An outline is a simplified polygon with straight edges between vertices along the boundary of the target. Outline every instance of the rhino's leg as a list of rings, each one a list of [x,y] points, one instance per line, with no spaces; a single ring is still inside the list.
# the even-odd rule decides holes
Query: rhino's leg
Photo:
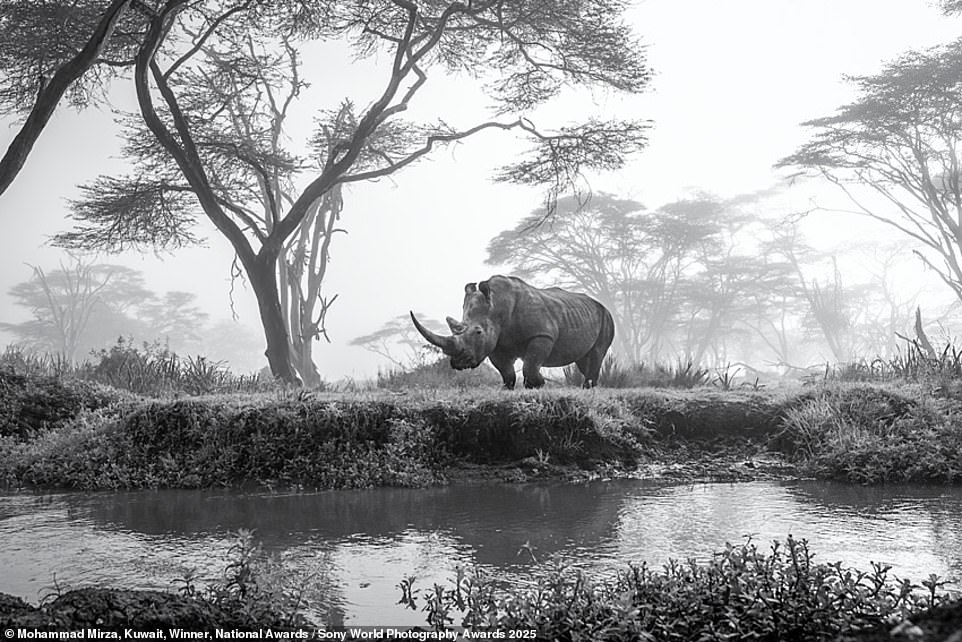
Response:
[[[510,357],[496,353],[489,354],[489,359],[494,367],[498,370],[502,377],[504,388],[509,390],[514,389],[516,382],[516,374],[514,369],[515,357]]]
[[[538,337],[529,342],[523,357],[523,366],[522,370],[525,388],[539,388],[543,386],[545,381],[540,372],[540,368],[551,352],[554,345],[554,341],[546,337]]]
[[[597,386],[597,381],[600,371],[601,360],[594,350],[593,350],[576,362],[577,367],[582,374],[584,379],[583,384],[583,388],[591,388]]]

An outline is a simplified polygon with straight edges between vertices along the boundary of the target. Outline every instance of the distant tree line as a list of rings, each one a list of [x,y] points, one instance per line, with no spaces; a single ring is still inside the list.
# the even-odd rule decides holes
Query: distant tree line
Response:
[[[68,363],[80,363],[119,341],[159,345],[181,355],[199,355],[224,362],[236,371],[250,371],[264,367],[257,337],[238,323],[228,320],[213,321],[199,305],[194,293],[175,291],[158,294],[148,289],[140,271],[122,266],[96,262],[75,256],[52,269],[33,266],[31,278],[12,287],[9,293],[17,305],[27,310],[30,319],[20,322],[0,322],[0,329],[14,336],[14,345],[28,351],[53,355]]]
[[[597,192],[587,200],[571,197],[560,199],[551,217],[540,207],[489,242],[487,261],[493,269],[516,275],[542,286],[559,286],[593,295],[611,310],[617,324],[613,352],[623,364],[664,364],[680,360],[715,368],[739,361],[759,369],[789,371],[822,362],[844,363],[861,358],[890,357],[898,348],[899,335],[911,335],[918,293],[904,294],[894,281],[895,272],[911,255],[904,244],[860,249],[856,244],[835,252],[816,251],[804,239],[797,218],[756,213],[765,209],[754,194],[725,200],[703,193],[649,210],[637,201]],[[389,358],[396,365],[420,366],[427,355],[417,350],[422,343],[406,316],[395,318],[376,331],[351,342]],[[841,263],[857,263],[861,269],[846,276]],[[935,321],[946,311],[930,310]]]

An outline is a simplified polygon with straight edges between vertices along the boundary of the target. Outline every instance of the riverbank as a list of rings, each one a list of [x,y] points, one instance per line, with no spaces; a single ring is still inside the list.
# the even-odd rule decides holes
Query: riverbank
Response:
[[[918,385],[836,384],[768,390],[551,389],[538,391],[507,391],[486,389],[345,393],[312,393],[303,391],[150,399],[98,386],[89,390],[74,382],[6,378],[0,382],[0,393],[32,412],[18,412],[0,426],[0,480],[6,487],[94,489],[249,487],[322,489],[387,486],[420,487],[463,481],[517,481],[631,476],[683,480],[745,480],[805,476],[865,483],[892,482],[962,482],[962,399],[934,394]]]

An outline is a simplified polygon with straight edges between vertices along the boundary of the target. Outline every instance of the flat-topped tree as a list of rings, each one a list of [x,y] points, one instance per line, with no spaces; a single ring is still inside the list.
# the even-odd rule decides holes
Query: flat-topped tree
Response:
[[[790,156],[778,162],[780,167],[791,167],[824,178],[841,188],[858,212],[886,224],[917,244],[916,253],[962,300],[962,154],[962,39],[949,44],[924,51],[912,51],[887,64],[879,74],[848,78],[857,89],[856,101],[838,108],[835,114],[803,123],[813,130],[811,139]]]
[[[616,169],[645,143],[646,122],[593,120],[551,132],[540,131],[524,114],[571,85],[601,86],[624,92],[641,92],[650,80],[641,46],[621,19],[628,3],[615,0],[565,0],[464,2],[252,0],[170,0],[135,5],[148,18],[148,27],[136,54],[133,78],[139,105],[138,123],[133,123],[127,151],[139,160],[131,177],[102,177],[75,211],[76,227],[57,239],[64,246],[118,249],[133,245],[172,247],[192,241],[192,224],[200,210],[231,244],[256,297],[267,342],[266,356],[276,377],[296,382],[288,330],[279,297],[278,260],[319,203],[339,186],[389,175],[427,155],[436,147],[494,129],[519,131],[532,140],[529,154],[503,167],[498,179],[546,187],[549,203],[577,180],[585,169]],[[383,87],[338,136],[315,167],[279,147],[268,132],[271,112],[263,106],[281,98],[280,86],[291,86],[290,67],[270,62],[310,40],[350,42],[359,54],[385,61]],[[497,116],[462,130],[446,127],[439,112],[437,124],[407,124],[399,118],[433,74],[460,73],[483,81]],[[264,221],[252,215],[251,194],[281,172],[310,171],[303,188],[273,202]],[[239,135],[234,111],[243,111],[256,126]],[[303,75],[305,81],[323,76],[320,63]]]
[[[593,295],[610,310],[616,321],[615,347],[621,359],[635,364],[664,358],[673,343],[689,354],[700,356],[719,335],[721,318],[712,318],[696,332],[684,330],[709,309],[727,318],[746,287],[737,283],[751,260],[735,265],[729,226],[746,224],[745,217],[728,204],[707,194],[666,204],[651,212],[638,202],[603,193],[594,193],[586,203],[575,197],[559,199],[554,217],[546,221],[544,208],[535,209],[512,229],[503,231],[489,242],[487,263],[509,266],[511,272],[525,278],[544,278],[547,282]],[[697,334],[700,346],[692,339]]]
[[[116,340],[119,335],[134,333],[140,327],[132,311],[149,304],[154,294],[145,287],[142,276],[138,271],[121,266],[97,263],[88,257],[70,256],[70,262],[61,261],[57,268],[45,270],[39,266],[33,266],[31,279],[16,284],[8,291],[15,304],[29,310],[31,319],[16,323],[0,322],[0,329],[13,334],[19,346],[56,356],[68,365],[85,358],[89,350]]]

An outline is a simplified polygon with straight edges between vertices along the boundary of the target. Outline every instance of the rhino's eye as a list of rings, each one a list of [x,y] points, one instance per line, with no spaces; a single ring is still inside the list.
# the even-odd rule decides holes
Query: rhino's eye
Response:
[[[482,328],[479,327],[474,329],[474,334],[479,335],[483,333],[483,332]]]

